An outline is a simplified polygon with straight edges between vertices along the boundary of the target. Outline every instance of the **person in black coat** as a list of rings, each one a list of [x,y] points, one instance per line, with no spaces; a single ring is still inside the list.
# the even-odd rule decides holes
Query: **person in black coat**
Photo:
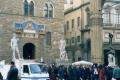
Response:
[[[18,80],[18,69],[16,67],[14,62],[12,60],[10,69],[7,75],[7,80]]]
[[[112,80],[113,72],[113,68],[112,67],[108,67],[106,70],[106,80]]]
[[[0,71],[0,80],[3,80],[3,77]]]
[[[68,78],[69,76],[68,80],[74,80],[73,75],[73,68],[71,64],[68,68]]]

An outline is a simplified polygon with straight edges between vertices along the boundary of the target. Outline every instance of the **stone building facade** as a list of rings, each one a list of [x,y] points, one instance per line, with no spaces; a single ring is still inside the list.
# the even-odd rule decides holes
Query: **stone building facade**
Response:
[[[81,36],[83,35],[81,32],[83,28],[84,30],[84,26],[88,27],[87,26],[86,15],[86,9],[88,9],[88,12],[90,10],[89,5],[90,7],[90,2],[86,0],[87,1],[82,0],[84,1],[80,0],[75,0],[72,5],[72,7],[66,7],[65,14],[65,28],[66,26],[65,30],[65,34],[67,46],[66,48],[68,52],[68,57],[73,59],[73,61],[75,61],[79,59],[77,58],[83,57],[85,60],[85,58],[88,59],[85,57],[86,56],[82,54],[82,51],[86,51],[83,49],[86,49],[79,46],[83,46],[80,44],[84,43],[85,40],[83,40],[84,38],[82,37],[86,37],[86,38],[89,36],[85,34],[89,34],[89,30],[86,30],[87,33],[83,34],[86,35],[87,36]],[[76,4],[78,5],[75,5]]]
[[[120,16],[119,18],[120,10],[120,1],[119,0],[115,0],[113,1],[109,1],[104,4],[102,12],[103,16],[102,15],[103,19],[103,41],[104,43],[103,48],[104,56],[106,56],[105,52],[106,54],[109,50],[108,45],[109,38],[109,34],[110,32],[113,36],[112,43],[113,41],[112,45],[115,52],[115,55],[114,53],[116,60],[116,64],[119,64],[120,66],[120,60],[119,62],[120,56],[120,41],[119,34],[120,36],[119,32],[120,34],[120,28],[119,30],[120,24],[119,26],[120,22]]]
[[[117,26],[118,26],[119,20],[118,13],[117,14],[116,11],[117,8],[117,12],[119,12],[118,8],[120,3],[118,0],[111,1],[109,0],[77,0],[75,1],[73,0],[73,5],[68,8],[67,6],[64,13],[65,15],[65,34],[67,45],[66,49],[68,52],[69,58],[72,58],[74,62],[75,61],[82,60],[86,60],[99,63],[104,63],[104,58],[106,57],[105,53],[107,53],[109,44],[109,40],[108,33],[112,33],[114,37],[113,38],[113,43],[112,45],[115,50],[116,62],[118,64],[120,64],[118,58],[119,60],[119,50],[120,50],[119,46],[120,40],[117,38],[115,37],[119,35],[119,30]],[[108,23],[110,24],[106,24],[106,22]],[[115,6],[112,6],[113,5]],[[105,12],[106,11],[108,12]]]
[[[21,58],[28,59],[34,59],[38,61],[39,61],[43,58],[44,61],[49,63],[55,61],[55,59],[59,58],[59,49],[58,47],[59,41],[61,38],[64,32],[63,33],[64,29],[64,1],[62,0],[0,0],[0,60],[3,60],[10,61],[12,56],[12,51],[10,47],[10,41],[13,35],[11,34],[16,33],[18,38],[19,38],[19,44],[18,42],[20,54]]]

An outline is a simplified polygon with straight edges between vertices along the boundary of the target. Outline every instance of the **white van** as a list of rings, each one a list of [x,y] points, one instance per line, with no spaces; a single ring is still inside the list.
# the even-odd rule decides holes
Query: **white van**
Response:
[[[49,80],[49,75],[47,71],[46,65],[41,63],[28,62],[26,63],[22,63],[21,70],[21,80]]]
[[[19,74],[20,80],[49,80],[49,74],[48,74],[46,65],[42,63],[38,63],[30,60],[21,60],[23,61],[19,61],[19,63],[16,63],[16,67],[18,68],[19,72]],[[6,73],[2,73],[3,71],[1,72],[2,74],[4,79],[6,79],[7,75],[4,74],[8,74],[7,73],[10,67],[10,65],[8,66],[7,64],[7,69],[8,69],[7,71],[5,67],[2,68],[5,68],[1,70],[6,70]]]

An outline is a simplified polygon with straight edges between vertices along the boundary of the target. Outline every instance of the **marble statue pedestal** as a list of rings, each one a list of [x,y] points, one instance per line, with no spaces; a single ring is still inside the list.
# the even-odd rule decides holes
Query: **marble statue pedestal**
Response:
[[[115,67],[117,65],[114,63],[109,63],[108,66]]]
[[[72,64],[72,60],[70,59],[56,59],[56,64],[59,65],[71,65]]]

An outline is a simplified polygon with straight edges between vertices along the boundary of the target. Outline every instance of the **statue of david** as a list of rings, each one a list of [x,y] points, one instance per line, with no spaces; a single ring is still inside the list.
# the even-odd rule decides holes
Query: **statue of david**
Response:
[[[18,40],[19,40],[16,36],[16,34],[14,33],[12,38],[11,41],[11,48],[13,52],[12,56],[12,60],[15,61],[16,59],[16,58],[15,54],[17,53],[18,59],[20,59],[20,56],[18,46]]]

